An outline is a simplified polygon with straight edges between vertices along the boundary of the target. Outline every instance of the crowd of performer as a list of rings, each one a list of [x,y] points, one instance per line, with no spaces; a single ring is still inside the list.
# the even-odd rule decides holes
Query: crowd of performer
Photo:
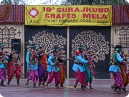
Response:
[[[11,51],[13,52],[8,55],[9,52],[5,51],[3,53],[4,45],[2,44],[0,44],[0,74],[1,84],[3,87],[4,85],[5,87],[4,82],[6,79],[6,68],[8,68],[7,72],[8,70],[8,80],[7,85],[10,85],[10,83],[12,79],[14,76],[15,74],[17,81],[17,85],[21,84],[19,83],[21,75],[21,72],[23,64],[20,59],[19,55],[18,55],[16,50],[14,49]],[[17,62],[20,61],[20,64]]]
[[[33,87],[36,87],[36,83],[38,83],[38,86],[42,86],[41,85],[47,88],[50,83],[55,79],[55,87],[58,88],[64,88],[65,78],[66,78],[65,73],[65,68],[64,61],[69,60],[72,58],[66,59],[61,55],[63,54],[61,50],[58,49],[58,47],[54,46],[51,52],[51,54],[47,54],[46,55],[45,50],[43,47],[39,47],[37,50],[37,46],[35,44],[31,44],[27,46],[26,60],[27,68],[27,72],[28,76],[27,81],[25,85],[28,87],[30,79],[33,83]],[[79,46],[75,54],[75,59],[72,70],[73,68],[75,79],[76,77],[75,84],[73,90],[76,90],[76,88],[79,81],[81,84],[81,89],[85,90],[89,83],[89,88],[92,89],[92,75],[96,74],[94,70],[95,66],[92,61],[92,55],[90,50],[89,49],[86,55],[83,54],[84,47],[83,46]],[[20,80],[23,63],[20,59],[19,54],[18,54],[16,49],[14,48],[10,54],[6,51],[4,51],[4,45],[2,44],[0,44],[0,72],[1,86],[5,86],[4,82],[6,79],[6,72],[8,76],[8,78],[7,85],[9,86],[11,81],[15,75],[17,81],[17,85],[20,85]]]
[[[65,60],[69,60],[72,58],[66,59],[64,59],[62,55],[63,54],[61,50],[58,49],[58,47],[54,46],[51,52],[51,54],[46,54],[45,51],[44,47],[40,47],[37,49],[35,44],[29,44],[31,45],[27,46],[26,60],[27,66],[27,72],[28,76],[27,81],[25,85],[28,87],[30,79],[33,83],[33,87],[36,87],[36,83],[38,83],[38,86],[42,86],[41,85],[47,88],[55,78],[55,87],[58,88],[64,88],[65,78],[65,69],[64,62]],[[72,69],[74,72],[75,81],[74,85],[73,90],[76,90],[78,83],[78,81],[81,85],[81,89],[83,90],[88,89],[87,86],[89,89],[93,89],[92,85],[92,81],[93,77],[96,73],[95,68],[95,66],[92,60],[92,51],[89,49],[87,49],[86,53],[83,53],[84,49],[84,46],[79,46],[76,51],[75,54],[75,58],[74,63]],[[109,71],[112,75],[114,79],[114,83],[115,84],[111,85],[111,89],[115,92],[126,92],[126,88],[129,82],[129,54],[125,55],[121,45],[116,45],[113,53],[111,57]],[[4,82],[6,79],[6,69],[7,67],[8,75],[7,73],[8,77],[7,85],[10,85],[10,83],[12,79],[14,76],[15,75],[17,81],[17,85],[20,85],[20,80],[23,63],[20,59],[19,54],[18,54],[16,49],[12,49],[12,51],[9,55],[9,52],[2,50],[4,49],[4,45],[2,44],[0,44],[0,77],[1,81],[0,85],[5,87]]]
[[[50,55],[46,54],[44,49],[43,47],[39,47],[39,48],[38,52],[36,49],[36,45],[34,44],[30,44],[32,45],[28,46],[28,51],[26,55],[26,59],[28,72],[28,76],[27,83],[24,85],[29,85],[29,80],[32,80],[33,82],[33,87],[36,87],[37,80],[40,87],[42,85],[47,88],[49,84],[53,81],[54,78],[55,80],[55,87],[58,88],[62,88],[64,87],[65,77],[65,69],[64,64],[63,64],[65,59],[63,59],[62,55],[61,57],[62,53],[60,50],[59,52],[57,47],[53,47],[53,48]]]

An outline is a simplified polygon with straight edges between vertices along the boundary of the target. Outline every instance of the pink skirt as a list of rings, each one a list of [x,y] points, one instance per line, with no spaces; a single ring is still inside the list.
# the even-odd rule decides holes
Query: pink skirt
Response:
[[[0,68],[0,80],[1,78],[4,82],[6,79],[6,72],[5,68]]]
[[[86,77],[86,73],[84,72],[80,72],[80,71],[79,69],[77,73],[74,73],[75,78],[76,76],[76,80],[78,80],[84,87],[86,85],[85,81]]]
[[[114,80],[114,85],[122,89],[124,88],[124,84],[121,73],[119,72],[116,73],[112,72],[111,72],[113,76]]]
[[[38,80],[38,71],[36,70],[30,70],[29,73],[28,79],[33,81],[35,84]]]

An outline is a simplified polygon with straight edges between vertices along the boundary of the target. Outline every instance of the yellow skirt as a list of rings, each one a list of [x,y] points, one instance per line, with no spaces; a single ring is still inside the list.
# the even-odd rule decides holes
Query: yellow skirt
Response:
[[[128,84],[129,82],[129,80],[127,76],[126,72],[124,68],[124,66],[120,66],[120,68],[122,76],[124,83],[125,88]]]

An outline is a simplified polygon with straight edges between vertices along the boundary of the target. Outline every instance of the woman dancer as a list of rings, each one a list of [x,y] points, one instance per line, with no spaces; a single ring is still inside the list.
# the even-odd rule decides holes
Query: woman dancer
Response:
[[[20,59],[19,54],[18,56],[17,52],[15,48],[11,50],[13,51],[12,52],[9,57],[8,71],[8,80],[7,85],[10,85],[10,83],[14,75],[15,74],[16,74],[17,84],[19,87],[20,83],[21,72],[23,64]],[[18,63],[19,60],[21,64]]]
[[[60,69],[57,64],[57,56],[58,50],[57,52],[57,47],[54,47],[51,54],[48,59],[48,65],[47,69],[49,76],[46,86],[47,89],[49,83],[50,84],[53,80],[55,77],[55,87],[58,88],[59,88],[60,78],[59,69],[60,71]]]
[[[92,55],[90,50],[89,49],[86,57],[85,55],[85,59],[88,59],[89,62],[87,63],[90,65],[85,65],[86,79],[86,85],[87,87],[89,82],[89,88],[92,89],[93,89],[92,86],[92,80],[93,78],[92,73],[95,73],[95,71],[93,71],[95,67],[94,63],[92,61]]]
[[[58,60],[58,65],[60,69],[59,73],[60,71],[60,87],[63,88],[64,87],[65,79],[65,70],[64,61],[66,60],[70,60],[72,58],[68,59],[64,59],[62,56],[63,53],[60,51],[58,55],[57,62]]]
[[[114,80],[114,84],[112,86],[111,84],[111,89],[115,92],[122,92],[120,91],[124,89],[124,82],[122,77],[121,72],[119,65],[123,63],[124,64],[125,63],[120,55],[120,52],[122,47],[120,45],[116,45],[118,46],[115,46],[115,49],[113,54],[112,55],[111,63],[110,64],[109,71],[113,76]]]
[[[81,89],[84,90],[85,88],[85,80],[86,74],[85,73],[85,69],[84,65],[88,63],[88,61],[84,59],[82,53],[83,53],[83,49],[84,47],[83,46],[79,46],[77,51],[76,52],[75,57],[76,59],[72,69],[73,69],[75,75],[76,81],[75,82],[74,89],[72,90],[76,90],[76,88],[79,81],[81,84]]]
[[[48,55],[44,53],[46,52],[44,51],[43,47],[40,47],[40,50],[38,56],[39,54],[38,61],[38,67],[39,81],[39,86],[42,84],[44,87],[46,80],[47,82],[48,75],[47,68],[48,62],[47,64],[47,59]]]
[[[2,86],[6,86],[4,85],[4,81],[6,80],[6,73],[5,64],[9,63],[8,62],[8,58],[9,59],[7,55],[6,54],[4,55],[2,50],[3,46],[3,44],[0,44],[0,77],[1,81],[0,85]],[[6,53],[6,52],[5,51],[5,53]]]
[[[37,63],[38,59],[37,61],[38,57],[35,50],[34,50],[36,46],[35,44],[31,44],[29,47],[32,49],[30,51],[29,49],[26,55],[26,57],[27,67],[29,72],[28,73],[29,75],[28,76],[27,83],[24,85],[29,85],[29,80],[32,80],[33,82],[33,87],[35,88],[36,87],[36,83],[38,80],[38,68]]]

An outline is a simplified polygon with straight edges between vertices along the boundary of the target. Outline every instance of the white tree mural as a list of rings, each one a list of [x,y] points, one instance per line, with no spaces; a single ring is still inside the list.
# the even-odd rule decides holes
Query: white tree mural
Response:
[[[32,35],[32,40],[29,40],[29,43],[33,43],[37,44],[38,48],[39,46],[43,46],[45,48],[45,52],[48,54],[50,54],[53,47],[53,46],[57,45],[60,50],[64,53],[63,56],[66,57],[65,50],[64,49],[64,45],[66,45],[66,38],[65,38],[61,35],[60,37],[58,34],[56,35],[52,33],[46,32],[44,29],[44,31],[37,33],[33,36]]]
[[[105,38],[105,36],[100,33],[96,33],[95,31],[87,30],[89,31],[85,31],[78,33],[72,41],[72,53],[71,51],[72,56],[75,56],[75,52],[77,49],[77,48],[80,44],[91,50],[92,50],[93,56],[93,60],[96,62],[103,60],[104,62],[105,58],[105,55],[108,54],[109,54],[109,43]],[[86,54],[86,51],[84,51],[84,54]]]

